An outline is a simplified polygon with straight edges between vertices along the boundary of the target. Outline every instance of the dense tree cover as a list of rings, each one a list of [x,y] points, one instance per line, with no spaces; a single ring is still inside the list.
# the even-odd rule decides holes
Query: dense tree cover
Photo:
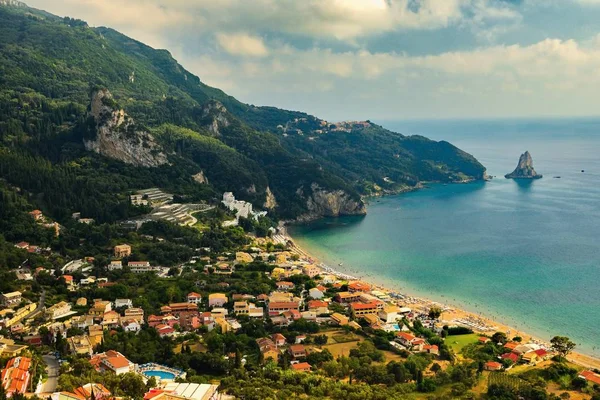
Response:
[[[313,184],[328,190],[343,190],[356,200],[375,183],[388,188],[391,184],[382,178],[389,177],[401,187],[414,185],[419,180],[447,180],[481,175],[483,168],[471,157],[444,142],[437,143],[418,137],[405,137],[375,126],[354,133],[329,133],[315,140],[296,135],[284,138],[275,133],[278,125],[300,117],[299,127],[308,130],[319,128],[321,120],[302,113],[243,104],[219,90],[206,85],[176,62],[167,51],[153,49],[108,28],[90,28],[85,22],[24,8],[1,7],[0,15],[0,147],[10,148],[12,152],[0,151],[0,173],[12,183],[34,194],[34,204],[59,220],[65,220],[74,210],[103,222],[134,216],[139,210],[130,207],[121,195],[124,191],[155,186],[166,188],[188,199],[215,199],[215,192],[234,191],[238,197],[262,206],[267,185],[277,198],[279,215],[288,219],[305,213]],[[108,87],[116,100],[140,126],[150,128],[168,152],[172,165],[154,169],[134,168],[87,154],[82,149],[81,140],[95,130],[86,114],[91,88]],[[202,170],[210,184],[196,185],[191,177]],[[213,129],[215,118],[228,121],[217,131]],[[214,104],[215,99],[225,105],[227,112]]]

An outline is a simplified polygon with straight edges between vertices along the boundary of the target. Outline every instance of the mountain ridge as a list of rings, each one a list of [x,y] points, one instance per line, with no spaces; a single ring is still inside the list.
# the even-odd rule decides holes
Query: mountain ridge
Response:
[[[156,50],[108,27],[91,28],[82,20],[58,17],[32,8],[6,6],[7,2],[0,10],[0,106],[5,122],[0,123],[0,145],[56,163],[85,165],[81,160],[89,157],[82,143],[97,134],[98,127],[89,121],[90,95],[99,88],[109,90],[123,112],[132,118],[139,130],[153,135],[158,130],[156,140],[169,163],[160,163],[161,173],[178,176],[167,183],[173,191],[191,199],[213,201],[221,191],[235,191],[237,196],[260,207],[267,203],[278,205],[272,210],[279,218],[290,219],[365,213],[361,196],[402,191],[418,186],[421,181],[464,181],[482,179],[486,170],[475,158],[446,142],[435,142],[419,136],[404,136],[367,121],[332,123],[302,112],[244,104],[220,90],[207,85],[177,62],[167,50]],[[106,174],[127,174],[130,168],[107,167],[113,163],[99,158],[98,163],[107,166]],[[192,178],[201,173],[209,183],[199,183]],[[154,182],[145,183],[159,186],[166,184],[157,177]],[[140,189],[140,183],[132,184],[126,190]],[[132,183],[139,177],[122,177]],[[333,194],[341,194],[334,201],[330,199]],[[77,202],[65,199],[65,204]],[[218,170],[212,163],[222,166]]]

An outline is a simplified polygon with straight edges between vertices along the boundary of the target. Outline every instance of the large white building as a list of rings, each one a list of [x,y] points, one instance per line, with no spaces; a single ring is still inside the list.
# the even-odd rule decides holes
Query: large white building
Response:
[[[236,200],[232,192],[224,192],[222,203],[230,210],[236,212],[236,217],[241,217],[248,218],[253,215],[252,204],[244,201]]]

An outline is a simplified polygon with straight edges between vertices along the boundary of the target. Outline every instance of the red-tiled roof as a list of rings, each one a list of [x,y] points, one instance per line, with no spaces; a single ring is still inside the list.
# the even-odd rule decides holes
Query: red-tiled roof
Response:
[[[496,369],[502,368],[502,364],[497,362],[491,361],[490,361],[486,363],[486,367]]]
[[[587,370],[589,371],[584,371],[579,375],[588,381],[593,383],[596,384],[600,385],[600,375],[593,372],[593,371]]]
[[[518,361],[519,357],[516,353],[512,353],[506,353],[501,355],[501,358],[504,359],[509,359],[513,361],[515,363]]]
[[[301,363],[292,364],[292,369],[298,371],[306,371],[311,369],[311,365],[309,363],[305,362],[301,362]]]
[[[408,341],[411,341],[415,339],[416,337],[413,335],[409,333],[405,332],[397,332],[396,335],[398,337],[400,337]]]

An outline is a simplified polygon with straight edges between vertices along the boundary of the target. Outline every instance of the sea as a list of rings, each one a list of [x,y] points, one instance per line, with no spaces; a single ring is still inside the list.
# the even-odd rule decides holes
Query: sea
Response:
[[[288,231],[298,244],[335,269],[416,296],[424,297],[484,315],[546,340],[556,335],[569,336],[577,345],[576,351],[600,358],[600,119],[554,119],[414,121],[378,121],[383,127],[408,135],[418,134],[437,140],[446,140],[476,157],[493,177],[491,181],[466,184],[433,184],[414,192],[369,200],[367,216],[325,219],[305,225],[294,226]],[[516,167],[520,155],[527,150],[531,153],[536,171],[544,175],[542,179],[531,181],[508,180],[503,177]]]

